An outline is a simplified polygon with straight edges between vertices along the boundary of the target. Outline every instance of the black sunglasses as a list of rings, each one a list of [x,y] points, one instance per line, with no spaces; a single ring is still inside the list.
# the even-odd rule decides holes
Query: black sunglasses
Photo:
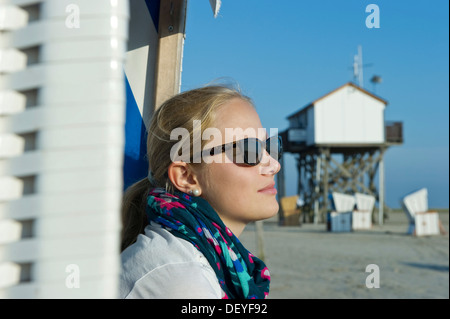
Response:
[[[256,138],[246,138],[214,147],[210,149],[209,153],[211,156],[225,152],[228,158],[237,164],[244,164],[252,166],[258,165],[262,160],[264,149],[275,159],[278,160],[281,158],[283,150],[282,144],[282,140],[280,136],[273,136],[264,141],[262,141]]]

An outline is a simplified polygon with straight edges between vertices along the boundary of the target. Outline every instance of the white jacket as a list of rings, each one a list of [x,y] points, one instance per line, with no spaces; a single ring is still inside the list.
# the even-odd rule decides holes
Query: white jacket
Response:
[[[190,243],[173,235],[158,225],[148,225],[145,229],[145,235],[139,235],[136,242],[125,249],[121,254],[122,270],[120,278],[119,298],[147,298],[170,299],[209,299],[222,297],[222,291],[214,271],[205,257]]]

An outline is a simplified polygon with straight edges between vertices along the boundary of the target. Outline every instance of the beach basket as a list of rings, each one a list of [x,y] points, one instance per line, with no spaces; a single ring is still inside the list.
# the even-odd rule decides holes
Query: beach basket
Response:
[[[429,211],[428,204],[428,192],[426,188],[422,188],[411,193],[405,196],[402,201],[402,205],[403,209],[406,214],[409,221],[409,224],[407,233],[417,236],[421,236],[436,235],[440,234],[439,217],[438,213],[435,211]]]
[[[353,230],[368,229],[372,229],[372,214],[375,203],[375,197],[371,195],[359,193],[355,193],[356,208],[352,214],[352,226]]]
[[[283,223],[282,221],[283,226],[298,226],[301,224],[300,221],[301,209],[297,206],[297,201],[299,197],[298,195],[293,195],[295,196],[291,196],[283,197],[281,199],[281,206],[283,214]]]
[[[327,230],[331,232],[348,232],[352,231],[352,212],[355,206],[355,198],[354,196],[337,192],[332,192],[332,210],[327,213]]]

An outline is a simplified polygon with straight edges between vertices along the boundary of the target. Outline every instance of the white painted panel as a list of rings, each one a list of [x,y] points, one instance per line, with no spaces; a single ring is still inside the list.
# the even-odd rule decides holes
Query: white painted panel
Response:
[[[115,80],[108,80],[104,81],[91,83],[89,82],[80,82],[73,85],[61,85],[60,83],[56,83],[53,85],[47,85],[39,90],[39,94],[41,99],[46,102],[45,107],[55,107],[60,108],[66,106],[72,106],[85,112],[88,107],[93,112],[92,117],[97,118],[99,117],[95,110],[100,107],[104,108],[106,104],[98,102],[109,102],[107,107],[118,107],[115,105],[111,105],[110,103],[118,102],[123,103],[126,99],[122,81]],[[51,109],[52,113],[58,111],[55,109]],[[66,112],[70,112],[70,110],[62,109]],[[100,103],[95,106],[95,103]]]
[[[4,263],[0,263],[0,299],[2,299],[1,292],[2,289],[18,284],[20,281],[20,274],[21,268],[19,264],[8,262],[2,262]]]
[[[6,158],[14,157],[20,155],[24,150],[25,141],[23,137],[17,135],[11,134],[0,134],[0,160]]]
[[[20,176],[33,175],[37,174],[40,170],[41,166],[42,166],[40,153],[36,152],[28,152],[23,155],[9,160],[0,160],[0,175],[9,175]]]
[[[28,15],[26,11],[17,6],[5,4],[1,3],[0,6],[0,31],[8,31],[16,29],[23,27],[27,24],[28,20]]]
[[[0,288],[0,299],[32,299],[36,298],[38,292],[40,287],[35,283],[26,282],[28,283],[24,283],[3,289]]]
[[[110,145],[114,147],[118,145],[123,145],[124,141],[123,126],[103,125],[99,125],[95,126],[64,127],[49,129],[41,129],[39,137],[39,148],[43,150],[79,148],[80,147],[106,145]]]
[[[22,283],[16,286],[0,289],[0,299],[76,299],[113,299],[117,298],[118,284],[117,276],[113,274],[106,274],[81,280],[79,288],[68,288],[65,280],[59,280],[56,282],[51,283],[31,282]],[[65,275],[70,275],[70,272]]]
[[[123,77],[123,70],[117,65],[112,64],[113,60],[98,62],[75,62],[68,64],[63,64],[35,65],[31,66],[25,70],[4,76],[4,80],[8,88],[16,90],[26,90],[48,85],[60,84],[75,85],[80,82],[89,83],[97,83],[105,81],[115,80],[120,81]],[[86,74],[92,75],[86,78]]]
[[[315,111],[315,144],[328,143],[341,143],[344,139],[344,133],[343,128],[346,124],[346,120],[342,108],[342,103],[336,103],[332,106],[331,103],[324,103],[324,99],[316,103],[314,107]],[[337,99],[337,95],[335,95],[333,100]]]
[[[107,190],[89,190],[72,193],[62,193],[39,195],[31,195],[25,196],[13,201],[4,202],[0,202],[0,219],[28,219],[38,217],[44,217],[56,215],[60,216],[67,215],[90,213],[94,214],[98,212],[120,211],[122,191],[119,189],[109,189]]]
[[[365,125],[366,107],[365,103],[366,101],[366,97],[359,93],[361,92],[351,87],[348,87],[342,90],[342,100],[343,116],[345,123],[343,126],[343,143],[362,143],[366,142],[366,136],[365,131],[370,128],[363,126]]]
[[[37,216],[40,206],[40,197],[33,195],[21,197],[15,200],[7,201],[0,201],[0,220],[5,219],[24,219],[33,218]]]
[[[91,59],[108,57],[112,59],[120,59],[125,51],[125,43],[116,39],[109,40],[111,39],[98,40],[92,39],[92,40],[68,42],[61,42],[49,43],[41,46],[40,53],[41,62],[58,62],[70,60],[72,61],[84,59]],[[114,50],[110,50],[110,48],[114,48]]]
[[[46,218],[40,218],[35,221],[35,235],[41,239],[45,239],[58,238],[58,240],[65,238],[76,238],[76,236],[81,237],[116,231],[120,231],[120,217],[117,211],[92,211],[85,213],[78,213],[70,215],[66,214],[55,214],[51,216],[46,216]]]
[[[101,16],[115,16],[128,17],[128,5],[127,1],[113,0],[98,0],[94,1],[90,0],[44,0],[42,6],[41,11],[42,19],[48,19],[61,18],[66,20],[70,13],[76,12],[68,5],[76,5],[80,10],[80,15],[89,17],[89,18]]]
[[[48,195],[53,198],[45,203],[44,204],[45,211],[41,214],[44,216],[50,216],[56,212],[59,214],[70,214],[96,212],[107,212],[111,211],[120,212],[120,209],[122,197],[122,188],[116,188],[114,189],[109,189],[100,191],[94,190],[88,190],[83,192],[79,192],[76,194],[68,193],[61,195]],[[78,205],[76,207],[66,204],[75,202],[78,201]],[[61,207],[63,206],[69,206],[67,207]]]
[[[2,90],[0,93],[0,120],[2,115],[3,116],[12,114],[20,112],[25,110],[26,100],[24,95],[12,90]]]
[[[99,299],[97,298],[106,299],[113,299],[117,298],[118,284],[118,280],[116,275],[103,275],[90,278],[85,280],[80,283],[80,288],[67,289],[65,282],[49,283],[43,283],[39,291],[39,298],[48,299]]]
[[[384,103],[361,91],[351,86],[345,86],[340,89],[325,97],[316,102],[314,106],[315,118],[315,143],[320,144],[376,144],[384,142]]]
[[[80,283],[80,289],[87,280],[92,280],[92,278],[116,274],[120,271],[120,255],[113,253],[100,256],[71,256],[57,259],[43,260],[36,263],[33,268],[33,273],[38,277],[41,282],[50,283],[60,283],[65,284],[67,278],[70,273],[74,273],[74,271],[79,271]]]
[[[108,101],[99,102],[95,104],[87,103],[74,104],[67,107],[46,107],[43,113],[43,123],[40,127],[52,128],[63,127],[70,127],[83,125],[104,125],[106,124],[122,126],[124,122],[124,116],[125,112],[124,103],[112,99]],[[112,97],[116,95],[111,87],[111,95]],[[99,97],[96,95],[91,98],[94,100]]]
[[[43,112],[41,108],[32,108],[16,114],[5,117],[0,117],[0,133],[13,133],[18,134],[25,133],[37,130],[40,126],[42,124],[43,118],[42,114]]]
[[[117,146],[111,145],[109,148],[99,144],[99,147],[94,148],[90,147],[68,147],[61,150],[55,150],[51,152],[33,151],[27,152],[20,156],[7,160],[0,160],[0,176],[10,174],[17,176],[25,176],[36,175],[40,173],[55,171],[75,170],[80,169],[112,167],[120,168],[123,163],[123,150],[121,146]]]
[[[22,225],[20,222],[13,220],[8,219],[4,220],[0,220],[0,245],[15,241],[20,240],[21,236],[22,229]],[[1,285],[0,283],[0,287],[1,289]]]
[[[64,18],[53,20],[36,21],[23,28],[7,33],[2,36],[2,46],[7,47],[25,48],[34,46],[38,46],[44,43],[52,41],[70,41],[85,40],[91,38],[109,38],[113,36],[123,40],[127,38],[128,27],[128,23],[123,23],[118,21],[119,29],[111,30],[111,20],[110,16],[97,18],[87,17],[82,18],[83,27],[70,29],[66,27]],[[125,18],[119,17],[119,20],[125,21]]]
[[[37,192],[48,193],[61,193],[75,191],[83,191],[99,189],[112,189],[121,188],[123,183],[122,176],[122,172],[115,168],[95,169],[89,168],[91,169],[65,171],[61,172],[50,172],[42,176],[37,176],[36,186]]]
[[[23,239],[23,240],[11,243],[7,245],[0,245],[0,262],[27,263],[32,262],[40,256],[38,248],[38,239]]]
[[[55,259],[60,258],[72,258],[93,256],[113,254],[117,254],[120,243],[119,242],[119,237],[115,229],[106,233],[90,234],[83,236],[63,237],[56,240],[52,239],[45,239],[39,240],[39,256],[35,259],[36,261],[53,258]]]
[[[0,176],[0,201],[4,201],[13,200],[21,197],[22,196],[24,187],[23,182],[21,179],[9,176]]]
[[[118,233],[115,229],[105,233],[90,234],[83,236],[76,235],[69,237],[42,239],[33,238],[31,239],[24,239],[20,241],[11,243],[7,245],[0,245],[0,262],[6,262],[4,261],[19,263],[39,262],[40,260],[64,258],[92,257],[101,255],[118,254],[120,245]]]
[[[366,141],[371,142],[377,143],[381,143],[385,141],[385,136],[384,113],[385,105],[377,100],[371,100],[369,98],[366,102],[368,106],[365,108],[364,127],[366,128],[365,135]]]
[[[18,50],[12,49],[0,49],[0,73],[7,73],[14,72],[25,69],[27,61],[27,56],[22,52]]]
[[[30,132],[43,128],[60,128],[84,125],[104,125],[110,123],[115,123],[119,125],[124,122],[124,108],[123,103],[116,102],[102,103],[96,104],[89,103],[83,104],[75,104],[65,107],[40,107],[32,109],[28,109],[24,112],[0,119],[0,133],[10,132],[18,134]]]

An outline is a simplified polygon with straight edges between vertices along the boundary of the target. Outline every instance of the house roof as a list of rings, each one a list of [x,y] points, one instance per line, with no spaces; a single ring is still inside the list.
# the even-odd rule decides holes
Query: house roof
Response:
[[[348,82],[343,85],[339,87],[324,95],[310,103],[305,106],[298,111],[288,116],[287,119],[289,119],[303,112],[307,109],[314,106],[314,104],[328,96],[343,88],[347,86],[350,86],[372,97],[373,98],[378,100],[386,105],[388,104],[388,102],[380,97],[370,92],[351,82]]]

